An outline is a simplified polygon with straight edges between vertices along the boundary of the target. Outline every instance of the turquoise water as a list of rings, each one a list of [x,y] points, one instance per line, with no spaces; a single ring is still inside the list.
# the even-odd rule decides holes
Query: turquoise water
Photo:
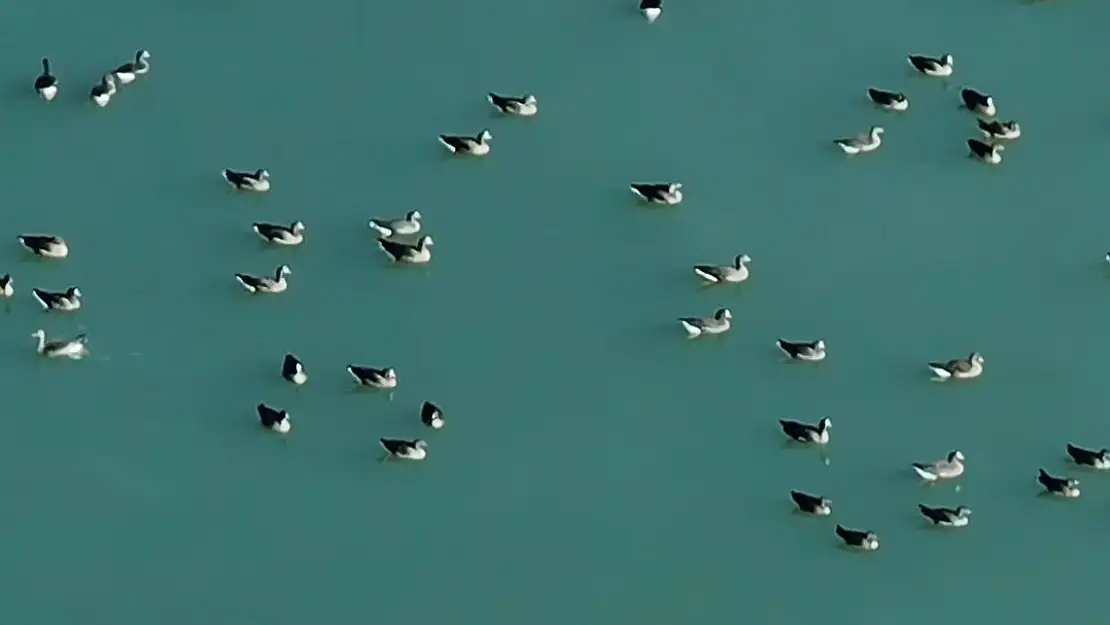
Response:
[[[1074,0],[1029,7],[1018,2],[676,3],[650,27],[627,1],[399,3],[104,2],[94,8],[55,2],[0,10],[5,104],[3,200],[9,244],[0,249],[0,267],[17,281],[0,356],[7,379],[0,453],[3,614],[10,623],[314,624],[382,623],[793,623],[800,620],[918,624],[946,617],[1045,624],[1063,602],[1075,613],[1106,609],[1095,574],[1110,504],[1110,483],[1066,466],[1063,444],[1106,445],[1104,385],[1099,365],[1108,289],[1104,201],[1108,91],[1099,54],[1110,7]],[[905,53],[955,55],[954,88],[967,83],[996,95],[1002,118],[1018,118],[1026,132],[995,169],[964,158],[974,121],[939,82],[908,75]],[[427,268],[390,269],[364,222],[421,208],[437,257]],[[138,46],[151,49],[153,72],[98,110],[85,97],[101,72],[127,60]],[[775,419],[827,416],[835,422],[828,467],[809,452],[783,448]],[[920,487],[907,463],[938,458],[955,447],[969,458],[962,490]],[[36,359],[29,334],[41,326],[53,337],[88,331],[93,358],[75,363]],[[727,260],[749,252],[754,277],[739,288],[700,289],[690,265]],[[988,374],[968,385],[928,383],[925,361],[983,352]],[[736,327],[720,340],[685,341],[674,317],[708,314],[721,305],[733,309]],[[402,382],[394,397],[351,392],[346,363],[396,367]],[[682,180],[687,200],[677,209],[647,209],[633,202],[629,181]],[[777,336],[827,340],[832,356],[818,367],[784,365],[772,346]],[[434,136],[488,129],[496,136],[488,159],[447,159]],[[309,225],[303,247],[267,250],[249,229],[251,222],[297,220]],[[234,272],[267,273],[283,262],[294,269],[285,295],[251,298],[237,288]],[[217,177],[221,167],[270,169],[275,188],[265,196],[233,196]],[[73,250],[65,262],[29,260],[13,239],[24,231],[63,234]],[[86,306],[72,317],[39,313],[28,291],[81,285]],[[378,436],[429,438],[426,463],[378,465]],[[537,94],[542,113],[532,120],[496,118],[483,98],[487,91]],[[972,526],[952,533],[924,528],[915,504],[973,506]],[[1082,477],[1085,496],[1067,504],[1038,498],[1037,467]],[[888,129],[880,152],[848,161],[828,142],[879,122]],[[837,549],[834,522],[877,530],[883,549],[862,557]],[[790,487],[824,493],[836,501],[832,520],[803,519],[791,513]],[[900,118],[873,110],[862,95],[869,85],[906,91],[912,108]],[[291,411],[295,431],[285,440],[259,429],[252,407],[260,401]],[[47,106],[29,92],[40,55],[52,58],[63,93]],[[286,350],[303,358],[312,380],[295,390],[276,375]],[[415,416],[425,398],[446,408],[448,427],[427,433]]]

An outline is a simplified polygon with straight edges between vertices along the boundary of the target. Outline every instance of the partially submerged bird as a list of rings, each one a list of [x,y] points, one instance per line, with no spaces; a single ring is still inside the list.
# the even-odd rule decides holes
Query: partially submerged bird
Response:
[[[286,380],[296,385],[302,385],[307,381],[308,377],[302,362],[297,357],[292,354],[286,354],[284,357],[281,370],[281,376]]]
[[[790,494],[792,499],[801,511],[818,516],[827,516],[831,514],[831,507],[832,501],[827,498],[791,489]]]
[[[57,78],[52,74],[49,59],[44,57],[41,62],[42,64],[42,72],[36,79],[34,83],[34,89],[42,99],[48,102],[53,100],[57,96],[59,83]]]
[[[58,259],[67,258],[69,251],[68,245],[65,240],[60,237],[52,235],[21,235],[17,237],[17,241],[28,250],[38,256]]]
[[[1074,461],[1077,464],[1090,467],[1101,470],[1105,470],[1110,469],[1110,450],[1103,448],[1098,451],[1084,448],[1068,443],[1066,448],[1068,454]]]
[[[9,273],[2,276],[0,276],[0,297],[11,298],[14,294],[14,280]]]
[[[411,264],[424,264],[431,260],[431,248],[434,243],[432,237],[425,235],[419,238],[415,244],[381,238],[378,242],[381,249],[395,262]]]
[[[386,454],[383,460],[393,458],[411,460],[422,460],[426,458],[427,454],[427,443],[420,439],[410,440],[381,438],[380,443]]]
[[[748,279],[750,271],[746,264],[752,262],[751,257],[746,254],[741,254],[736,256],[732,265],[709,265],[703,264],[695,265],[693,269],[696,274],[707,282],[715,284],[726,283],[739,283]]]
[[[1002,162],[1005,146],[1001,144],[994,144],[976,139],[972,138],[967,140],[970,156],[988,164],[996,165]]]
[[[732,314],[728,308],[721,308],[716,311],[712,317],[684,317],[677,319],[685,330],[689,338],[695,338],[704,335],[713,335],[725,333],[731,328],[732,322]]]
[[[109,104],[112,97],[116,92],[116,83],[112,74],[105,74],[102,78],[100,82],[93,86],[90,92],[90,98],[98,107],[105,107]]]
[[[420,415],[422,423],[433,429],[441,429],[445,424],[445,419],[442,409],[433,403],[428,401],[424,401],[421,407]]]
[[[489,143],[494,136],[487,130],[483,130],[476,136],[472,137],[453,135],[439,135],[438,140],[451,152],[457,154],[466,154],[476,156],[483,156],[489,153],[491,147]]]
[[[844,138],[835,140],[834,143],[844,152],[849,155],[853,155],[870,152],[880,147],[882,140],[882,136],[885,131],[881,126],[874,126],[867,132],[852,138]]]
[[[641,0],[639,7],[641,13],[650,23],[655,21],[661,15],[662,7],[661,9],[662,0]]]
[[[946,54],[940,57],[931,57],[919,55],[911,55],[906,58],[912,67],[919,73],[935,77],[945,77],[949,76],[953,73],[954,63],[954,58],[950,54]]]
[[[831,425],[831,419],[826,417],[819,420],[816,425],[785,419],[779,419],[780,427],[785,435],[795,441],[802,443],[824,445],[828,443],[830,439],[829,432]]]
[[[46,357],[51,358],[65,357],[75,360],[81,359],[88,354],[87,343],[87,338],[86,334],[81,334],[72,339],[47,341],[44,330],[40,329],[30,335],[37,340],[36,351]]]
[[[421,222],[422,216],[419,210],[411,210],[404,217],[389,219],[370,219],[368,224],[371,229],[375,230],[384,238],[388,238],[397,235],[413,235],[420,231],[422,224]]]
[[[284,434],[289,432],[291,428],[291,420],[286,410],[278,410],[270,407],[263,403],[259,403],[256,408],[261,424],[265,427],[276,432]]]
[[[953,450],[944,459],[931,463],[914,463],[910,466],[923,480],[932,482],[940,480],[953,479],[962,475],[965,471],[964,456],[959,450]]]
[[[1012,140],[1021,137],[1021,128],[1019,122],[1011,120],[1007,121],[977,119],[978,128],[988,140]]]
[[[125,85],[129,84],[135,81],[137,76],[149,72],[149,64],[150,54],[146,49],[141,49],[136,52],[133,61],[125,63],[118,67],[113,72],[120,84]]]
[[[287,265],[282,265],[277,268],[273,277],[265,276],[255,276],[239,273],[235,274],[235,278],[242,286],[246,290],[251,293],[270,293],[274,294],[284,292],[288,285],[286,276],[293,274],[291,270]]]
[[[1079,479],[1052,476],[1042,468],[1039,470],[1038,481],[1046,490],[1049,493],[1061,496],[1065,498],[1077,498],[1080,494],[1079,483]]]
[[[944,362],[928,362],[928,367],[932,372],[937,380],[960,379],[969,379],[978,377],[983,374],[985,360],[982,355],[977,352],[972,352],[967,358],[955,359]]]
[[[348,365],[346,370],[359,385],[380,389],[395,389],[398,383],[398,377],[396,371],[392,368],[376,368],[364,366],[352,365]]]
[[[284,225],[259,222],[252,224],[252,229],[259,237],[268,242],[280,245],[285,245],[289,246],[298,245],[304,241],[305,224],[300,220],[292,222],[289,226]]]
[[[790,341],[781,338],[776,341],[776,346],[788,357],[793,360],[797,360],[815,362],[824,360],[827,355],[826,345],[823,340],[819,340],[806,342],[800,342]]]
[[[507,114],[517,116],[535,116],[538,112],[538,102],[537,97],[531,94],[519,97],[503,96],[490,92],[487,97],[490,103],[501,112]]]
[[[873,88],[869,88],[867,91],[868,98],[875,104],[881,108],[888,110],[900,112],[906,111],[910,105],[908,99],[903,93],[889,91]]]
[[[221,171],[221,175],[229,185],[238,190],[257,192],[267,192],[270,188],[270,173],[265,169],[258,169],[252,172],[225,169]]]
[[[873,551],[879,548],[879,541],[877,536],[873,531],[849,529],[837,524],[835,528],[835,533],[843,540],[846,545],[866,551]]]
[[[967,525],[972,511],[969,507],[961,505],[955,508],[935,507],[930,507],[919,503],[918,507],[923,516],[924,516],[935,525],[949,527],[962,527]]]
[[[983,93],[971,88],[966,87],[961,90],[960,95],[963,106],[969,110],[985,117],[994,117],[997,111],[993,98],[989,95]]]
[[[676,205],[682,202],[683,198],[682,187],[682,183],[634,183],[630,185],[631,191],[643,200],[650,203],[668,205]]]
[[[80,309],[82,302],[81,300],[82,294],[79,288],[75,286],[71,286],[66,291],[58,292],[53,292],[35,288],[32,289],[32,295],[44,310],[67,311],[74,311]]]

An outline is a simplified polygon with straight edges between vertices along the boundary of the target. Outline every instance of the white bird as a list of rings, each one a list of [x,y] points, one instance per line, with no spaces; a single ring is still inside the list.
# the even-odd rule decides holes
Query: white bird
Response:
[[[263,403],[259,403],[256,408],[258,415],[263,426],[269,429],[282,434],[288,433],[291,429],[291,420],[287,411],[274,409],[268,406]]]
[[[105,74],[102,78],[101,82],[92,87],[90,94],[91,99],[98,107],[106,107],[110,102],[111,98],[116,92],[116,83],[112,74]]]
[[[386,238],[398,235],[410,235],[418,233],[422,226],[422,215],[419,210],[413,210],[408,212],[403,218],[383,219],[370,219],[368,223],[369,227],[377,231],[382,237]]]
[[[735,257],[733,265],[695,265],[693,269],[696,274],[707,282],[715,284],[724,283],[739,283],[748,279],[750,271],[746,264],[753,261],[748,254],[740,254]]]
[[[16,240],[28,250],[38,256],[50,258],[58,259],[67,258],[69,251],[68,245],[65,240],[60,237],[52,235],[19,235]]]
[[[641,13],[648,21],[650,23],[654,22],[661,15],[662,9],[662,0],[641,0],[639,7]]]
[[[80,309],[82,304],[82,294],[79,288],[75,286],[71,286],[65,292],[53,292],[35,288],[32,289],[32,294],[34,298],[41,306],[43,310],[70,311],[74,311]]]
[[[712,317],[684,317],[677,319],[685,330],[689,338],[695,338],[704,335],[713,335],[725,333],[731,328],[732,322],[732,314],[730,310],[726,308],[721,308],[716,311]]]
[[[470,137],[451,135],[440,135],[438,139],[447,149],[453,153],[460,154],[467,154],[475,156],[483,156],[489,153],[490,149],[490,142],[494,136],[487,130],[482,130],[476,137]]]
[[[993,144],[972,138],[966,141],[970,151],[970,156],[989,164],[996,165],[1001,163],[1005,146],[1001,144]]]
[[[932,463],[913,463],[911,466],[916,473],[925,481],[934,481],[957,478],[965,472],[964,455],[959,450],[954,450],[947,455],[945,459]]]
[[[940,57],[932,57],[917,55],[911,55],[906,58],[912,67],[918,72],[929,76],[938,77],[945,77],[949,76],[953,73],[954,65],[954,60],[951,54],[946,54]]]
[[[487,97],[490,103],[496,108],[503,113],[511,115],[524,117],[537,115],[538,111],[538,101],[536,96],[529,94],[521,97],[503,96],[490,92]]]
[[[126,85],[135,81],[137,76],[149,72],[149,65],[150,53],[144,49],[140,49],[136,53],[133,61],[124,64],[116,68],[113,73],[122,85]]]
[[[253,231],[265,241],[276,244],[290,246],[298,245],[304,241],[305,224],[300,220],[292,222],[289,226],[284,225],[259,222],[254,223],[252,226]]]
[[[907,110],[909,106],[908,98],[902,93],[889,91],[873,88],[869,88],[867,91],[868,98],[875,104],[881,108],[892,111],[903,112]]]
[[[410,460],[422,460],[426,458],[427,454],[427,443],[420,439],[410,440],[381,438],[380,443],[386,454],[383,460],[394,458]]]
[[[78,360],[84,357],[88,354],[86,335],[81,334],[70,340],[47,341],[44,330],[40,329],[30,335],[37,340],[36,351],[46,357],[51,358],[63,357]]]
[[[265,169],[258,169],[253,172],[239,171],[229,169],[225,169],[220,173],[226,182],[238,190],[258,192],[265,192],[270,190],[270,173]]]
[[[977,352],[972,352],[967,358],[955,359],[944,362],[929,362],[928,366],[937,380],[946,380],[951,378],[960,379],[967,379],[979,377],[983,373],[985,359]]]
[[[421,407],[421,421],[428,427],[435,429],[441,429],[445,424],[445,420],[443,412],[438,406],[428,401],[424,401]]]
[[[275,294],[284,292],[288,285],[286,276],[292,274],[291,269],[286,265],[281,265],[275,272],[274,277],[264,276],[255,276],[239,273],[235,274],[235,278],[243,287],[247,291],[253,293],[268,293]]]
[[[835,140],[834,143],[839,147],[848,155],[854,155],[873,151],[880,147],[885,129],[879,126],[874,126],[867,132],[852,138],[844,138]]]
[[[281,371],[281,376],[286,380],[295,385],[302,385],[307,382],[308,376],[302,363],[297,357],[292,354],[286,354],[283,360]]]
[[[57,96],[59,83],[57,78],[51,73],[50,62],[45,56],[41,61],[42,65],[42,72],[36,79],[34,83],[34,88],[41,98],[48,102],[53,100]]]
[[[643,200],[655,204],[672,205],[676,205],[682,202],[683,198],[682,187],[682,183],[634,183],[630,185],[631,191]]]

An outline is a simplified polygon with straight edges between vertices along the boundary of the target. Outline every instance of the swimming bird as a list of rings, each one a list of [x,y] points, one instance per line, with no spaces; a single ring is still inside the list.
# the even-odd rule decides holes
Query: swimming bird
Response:
[[[259,403],[256,408],[261,424],[265,427],[279,433],[285,434],[291,430],[291,420],[286,410],[278,410],[270,407],[263,403]]]
[[[424,264],[431,260],[431,248],[434,243],[432,237],[425,235],[419,238],[415,244],[408,243],[382,238],[378,241],[380,248],[395,262],[414,264]]]
[[[14,294],[14,280],[9,273],[2,276],[0,276],[0,297],[11,298]]]
[[[348,365],[346,370],[359,385],[380,389],[393,389],[397,387],[398,383],[398,377],[396,371],[392,368],[384,368],[380,369],[371,367],[354,365]]]
[[[393,458],[412,460],[422,460],[426,458],[427,454],[427,443],[420,439],[410,440],[381,438],[380,443],[386,454],[383,460]]]
[[[832,501],[827,498],[810,494],[792,489],[790,493],[792,499],[801,511],[818,516],[827,516],[831,514],[831,507]]]
[[[970,156],[986,163],[994,165],[999,164],[1002,160],[1005,146],[1000,144],[993,144],[972,138],[966,141],[970,150]]]
[[[79,288],[75,286],[71,286],[65,292],[53,292],[35,288],[32,289],[32,295],[44,310],[67,311],[74,311],[81,308],[82,302],[81,300],[82,294]]]
[[[106,107],[110,102],[111,98],[116,92],[116,83],[112,74],[105,74],[99,83],[93,86],[90,92],[90,98],[98,107]]]
[[[281,376],[286,380],[296,385],[302,385],[306,383],[308,376],[302,363],[295,355],[287,353],[284,357],[281,369]]]
[[[881,108],[888,110],[900,112],[906,111],[910,105],[908,99],[903,93],[889,91],[873,88],[869,88],[867,91],[868,98],[875,104]]]
[[[408,212],[403,218],[383,219],[370,219],[368,223],[369,227],[375,230],[384,238],[388,238],[397,235],[410,235],[418,233],[422,226],[422,215],[419,210],[413,210]]]
[[[869,152],[878,149],[882,142],[882,136],[885,131],[882,127],[874,126],[867,132],[855,137],[838,139],[833,142],[847,154],[852,155]]]
[[[239,171],[228,169],[224,169],[221,173],[222,177],[232,186],[238,190],[257,192],[267,192],[270,188],[270,173],[265,169],[258,169],[253,172]]]
[[[277,268],[273,277],[265,276],[255,276],[239,273],[235,274],[235,278],[243,287],[247,291],[253,293],[268,293],[275,294],[284,292],[288,285],[286,276],[292,274],[291,269],[286,265],[282,265]]]
[[[124,64],[116,68],[113,72],[122,86],[135,82],[137,76],[149,72],[149,65],[150,53],[144,49],[140,49],[136,53],[133,61]]]
[[[682,183],[634,183],[630,185],[631,191],[645,201],[656,204],[672,205],[676,205],[682,202],[683,198],[682,187]]]
[[[45,56],[41,61],[42,65],[42,73],[34,80],[34,89],[44,101],[51,101],[57,96],[59,83],[57,78],[51,73],[50,62]]]
[[[980,130],[988,140],[993,139],[1012,140],[1021,137],[1021,129],[1020,124],[1016,121],[1003,121],[993,120],[989,121],[978,118],[977,123]]]
[[[60,237],[52,235],[18,235],[17,240],[20,244],[37,256],[58,259],[67,258],[69,251],[68,245],[65,240]]]
[[[733,265],[695,265],[693,269],[696,274],[707,282],[716,284],[723,283],[739,283],[748,279],[750,271],[746,264],[752,262],[751,256],[745,254],[736,255]]]
[[[441,429],[445,424],[445,420],[443,412],[438,406],[428,401],[422,403],[420,415],[421,420],[425,425],[433,429]]]
[[[1074,460],[1076,464],[1093,467],[1094,469],[1105,470],[1110,469],[1110,451],[1106,448],[1095,450],[1087,449],[1068,443],[1066,448],[1069,455]]]
[[[951,54],[946,54],[940,57],[932,57],[917,55],[911,55],[906,58],[912,67],[918,72],[929,76],[938,77],[945,77],[949,76],[953,73],[954,65],[954,60]]]
[[[662,0],[641,0],[639,6],[641,14],[651,23],[655,21],[661,15],[662,9]]]
[[[994,117],[997,111],[993,98],[989,95],[983,93],[971,88],[965,87],[960,91],[960,96],[964,107],[973,112],[986,117]]]
[[[731,328],[732,322],[732,314],[730,310],[726,308],[721,308],[716,311],[712,317],[684,317],[677,319],[685,330],[689,338],[695,338],[704,335],[713,335],[725,333]]]
[[[489,102],[496,108],[503,113],[523,117],[536,115],[538,112],[538,101],[536,97],[530,94],[520,97],[501,96],[491,92],[488,95]]]
[[[780,426],[785,435],[797,442],[824,445],[828,443],[830,439],[829,431],[831,427],[831,419],[826,417],[819,420],[819,422],[815,425],[800,422],[786,419],[779,419]]]
[[[919,509],[921,513],[935,525],[949,527],[962,527],[967,525],[972,511],[969,507],[961,505],[955,508],[935,507],[930,507],[919,503]]]
[[[47,341],[44,330],[40,329],[30,335],[38,341],[36,351],[46,357],[51,358],[65,357],[75,360],[81,359],[88,354],[87,343],[87,338],[86,334],[81,334],[72,339],[65,340]]]
[[[1039,470],[1038,481],[1045,488],[1047,492],[1067,498],[1077,498],[1080,494],[1079,483],[1079,479],[1052,476],[1042,468]]]
[[[475,156],[483,156],[489,153],[491,147],[489,143],[494,136],[487,130],[482,130],[477,136],[473,137],[450,135],[440,135],[438,139],[447,149],[453,153],[460,154],[467,154]]]
[[[776,341],[776,346],[787,356],[793,360],[798,360],[814,362],[825,360],[827,354],[826,346],[823,340],[819,340],[808,342],[799,342],[789,341],[781,338]]]
[[[252,225],[252,228],[256,234],[264,240],[274,244],[290,246],[297,245],[303,242],[304,238],[305,224],[300,220],[292,222],[289,226],[276,224],[257,222]]]
[[[913,463],[911,466],[916,473],[925,481],[934,481],[957,478],[963,474],[965,470],[964,462],[965,458],[961,451],[955,450],[946,455],[945,459],[931,463]]]
[[[867,551],[873,551],[879,548],[879,541],[877,535],[871,531],[849,529],[837,524],[835,528],[835,532],[844,542],[848,546],[861,549]]]
[[[961,379],[969,379],[978,377],[983,373],[985,360],[982,355],[977,352],[972,352],[967,358],[950,360],[946,362],[928,362],[928,367],[933,373],[936,380]]]

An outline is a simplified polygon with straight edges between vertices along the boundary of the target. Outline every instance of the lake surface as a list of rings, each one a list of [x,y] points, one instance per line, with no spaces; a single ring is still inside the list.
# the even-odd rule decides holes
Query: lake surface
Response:
[[[1110,6],[1082,0],[1051,3],[861,0],[837,3],[674,2],[649,26],[627,0],[324,3],[106,0],[85,6],[51,1],[1,8],[5,229],[0,265],[18,288],[0,333],[0,362],[6,377],[0,457],[3,620],[18,624],[317,625],[406,622],[498,625],[735,623],[934,623],[939,618],[1043,625],[1066,603],[1073,614],[1106,610],[1098,574],[1110,510],[1110,479],[1067,466],[1064,444],[1110,445],[1103,365],[1110,291],[1106,199],[1110,92],[1102,56]],[[967,83],[995,95],[1003,119],[1019,119],[1026,133],[993,169],[965,158],[975,119],[957,108],[957,88]],[[417,207],[437,245],[429,267],[395,270],[376,248],[367,218],[399,216]],[[151,50],[153,70],[100,110],[87,101],[89,87],[141,47]],[[814,421],[827,414],[835,421],[826,466],[816,452],[783,448],[778,417]],[[689,267],[744,253],[752,255],[752,279],[736,288],[702,289]],[[962,486],[921,487],[907,466],[960,448],[969,460]],[[931,384],[924,363],[974,351],[985,354],[987,375],[969,384]],[[37,359],[30,334],[39,327],[55,338],[87,331],[93,356],[79,363]],[[724,307],[736,314],[733,332],[716,340],[686,341],[674,318]],[[628,182],[681,180],[687,200],[674,210],[641,207],[627,190]],[[434,141],[438,133],[476,133],[487,127],[495,136],[488,159],[450,159]],[[401,382],[395,396],[352,391],[345,365],[395,366]],[[287,294],[254,298],[238,289],[233,273],[266,273],[285,262],[294,269]],[[773,347],[777,337],[827,340],[831,356],[818,366],[786,365]],[[85,307],[73,316],[40,313],[29,290],[75,285],[85,293]],[[72,252],[62,263],[30,259],[13,237],[38,231],[66,236]],[[379,463],[378,437],[427,437],[430,455],[424,463]],[[307,223],[304,246],[269,250],[249,229],[253,221]],[[1037,467],[1082,477],[1084,497],[1067,503],[1038,498]],[[925,526],[915,504],[973,506],[971,527],[944,533]],[[222,167],[271,170],[272,193],[236,196],[218,178]],[[501,120],[483,99],[488,91],[539,96],[540,116]],[[950,54],[957,60],[951,85],[909,74],[905,54]],[[880,123],[888,130],[881,151],[847,160],[830,142]],[[875,555],[846,554],[831,531],[834,523],[877,530],[884,546]],[[820,521],[791,513],[791,487],[832,496],[835,516]],[[40,56],[50,55],[63,92],[47,106],[30,91]],[[869,86],[905,91],[912,105],[903,116],[876,111],[863,96]],[[284,439],[257,426],[257,402],[290,410],[294,431]],[[304,360],[312,380],[295,389],[277,375],[286,350]],[[448,427],[430,433],[416,419],[425,398],[445,407]]]

